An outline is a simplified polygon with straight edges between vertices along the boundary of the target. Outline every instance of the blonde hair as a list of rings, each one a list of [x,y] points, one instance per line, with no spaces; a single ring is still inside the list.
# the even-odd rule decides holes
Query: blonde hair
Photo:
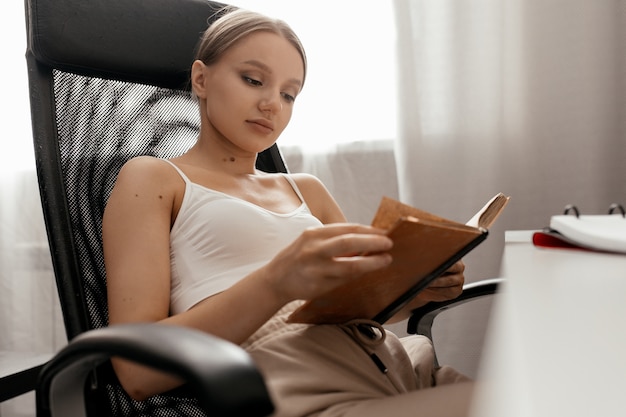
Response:
[[[228,6],[218,12],[221,16],[210,25],[201,38],[195,59],[201,60],[205,65],[210,65],[218,61],[225,52],[239,40],[255,32],[264,31],[274,33],[283,37],[296,48],[302,59],[304,67],[303,83],[307,70],[307,61],[304,48],[299,38],[287,23],[279,19],[272,18],[259,13],[230,6]]]

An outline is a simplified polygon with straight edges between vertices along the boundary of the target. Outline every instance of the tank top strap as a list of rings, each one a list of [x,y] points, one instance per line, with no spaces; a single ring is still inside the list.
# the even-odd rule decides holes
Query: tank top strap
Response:
[[[189,179],[178,166],[171,161],[163,158],[161,159],[166,162],[172,166],[179,174],[185,182],[187,184],[191,183],[191,181]]]
[[[298,196],[302,203],[306,203],[304,198],[299,189],[296,183],[290,175],[283,173],[282,175],[287,181],[291,186],[296,194]],[[191,181],[178,166],[171,161],[166,159],[161,159],[171,165],[179,174],[185,182],[185,183],[190,185]]]
[[[307,204],[297,185],[295,181],[289,174],[283,173],[283,177],[286,179],[293,189],[296,194],[299,198],[303,204]]]

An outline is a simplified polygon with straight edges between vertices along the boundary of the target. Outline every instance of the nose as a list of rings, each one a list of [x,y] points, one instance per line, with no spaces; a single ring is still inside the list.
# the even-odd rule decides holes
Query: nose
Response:
[[[272,92],[268,92],[262,98],[259,103],[259,108],[263,113],[276,114],[282,110],[283,106],[280,93]]]

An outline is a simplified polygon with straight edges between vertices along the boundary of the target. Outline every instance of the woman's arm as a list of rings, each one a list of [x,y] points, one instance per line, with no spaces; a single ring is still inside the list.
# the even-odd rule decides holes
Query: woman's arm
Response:
[[[169,314],[170,280],[169,247],[169,233],[173,209],[177,196],[176,189],[180,186],[164,167],[165,163],[152,158],[142,157],[130,161],[121,170],[106,207],[103,219],[103,246],[107,277],[107,289],[110,324],[137,322],[163,322]],[[113,364],[121,384],[134,399],[143,399],[154,392],[164,391],[181,384],[178,380],[129,362],[113,359]]]

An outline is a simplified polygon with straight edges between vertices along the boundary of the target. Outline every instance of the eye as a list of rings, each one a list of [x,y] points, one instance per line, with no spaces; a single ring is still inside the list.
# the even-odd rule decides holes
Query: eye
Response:
[[[262,82],[253,78],[246,76],[242,76],[242,79],[247,83],[254,86],[262,86]]]
[[[292,95],[287,93],[281,93],[282,96],[287,102],[291,103],[295,102],[295,96]]]

